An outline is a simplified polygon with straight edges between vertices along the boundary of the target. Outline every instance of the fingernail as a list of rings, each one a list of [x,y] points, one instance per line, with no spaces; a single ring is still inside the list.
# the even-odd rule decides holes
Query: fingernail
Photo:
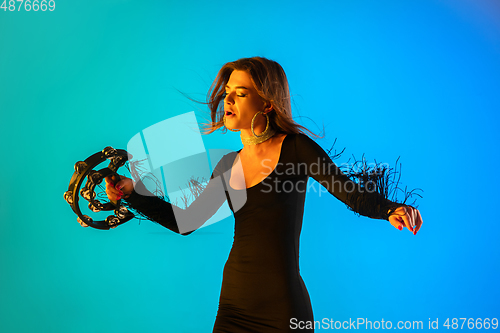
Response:
[[[120,196],[123,196],[123,192],[121,190],[119,193]]]
[[[121,195],[117,196],[116,200],[120,200],[121,199]]]
[[[117,185],[116,188],[117,189],[119,190],[123,187],[121,185]]]
[[[399,224],[398,229],[401,230],[403,229],[401,224],[400,226]]]

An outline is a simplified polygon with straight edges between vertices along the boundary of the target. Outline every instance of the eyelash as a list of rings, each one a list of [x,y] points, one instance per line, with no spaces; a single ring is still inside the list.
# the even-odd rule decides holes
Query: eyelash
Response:
[[[224,92],[222,95],[222,97],[224,100],[227,95],[227,92]],[[237,94],[238,97],[244,97],[247,95],[245,94]]]

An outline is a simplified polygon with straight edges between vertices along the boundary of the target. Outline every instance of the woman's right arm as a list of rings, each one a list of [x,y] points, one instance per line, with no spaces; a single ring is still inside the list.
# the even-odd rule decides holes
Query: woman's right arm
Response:
[[[173,231],[182,235],[188,235],[200,227],[211,217],[217,212],[226,199],[224,184],[222,176],[224,170],[223,165],[223,157],[215,168],[207,185],[201,194],[185,209],[176,206],[156,196],[149,192],[141,181],[135,183],[135,189],[131,179],[124,177],[118,182],[115,185],[110,178],[106,179],[107,184],[106,188],[106,192],[110,200],[123,199],[135,210],[148,218]]]

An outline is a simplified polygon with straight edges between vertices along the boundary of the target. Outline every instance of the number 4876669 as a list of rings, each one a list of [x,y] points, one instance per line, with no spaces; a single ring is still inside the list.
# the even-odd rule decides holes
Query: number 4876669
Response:
[[[51,0],[47,1],[48,0],[4,0],[0,8],[6,11],[47,11],[47,10],[51,11],[55,11],[55,1]]]

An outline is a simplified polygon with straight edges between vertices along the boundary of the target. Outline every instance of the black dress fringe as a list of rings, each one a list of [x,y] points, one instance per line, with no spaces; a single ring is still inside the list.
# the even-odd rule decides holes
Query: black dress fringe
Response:
[[[376,212],[380,211],[380,207],[388,206],[389,210],[384,214],[383,218],[387,219],[398,207],[407,206],[418,208],[415,204],[416,200],[415,196],[422,197],[418,192],[423,190],[419,188],[415,188],[409,191],[407,187],[402,188],[399,186],[401,177],[401,162],[398,169],[399,156],[396,161],[395,167],[391,167],[384,163],[378,163],[375,159],[373,165],[369,166],[363,154],[359,161],[354,155],[345,163],[339,166],[340,170],[352,181],[353,186],[357,187],[357,191],[351,191],[350,200],[351,206],[345,205],[353,212],[358,215],[370,216]],[[339,159],[344,152],[345,148],[339,153],[332,149],[336,142],[336,138],[334,143],[327,153],[333,161]],[[414,199],[411,204],[407,204],[408,199]],[[366,195],[366,193],[375,193],[378,195]],[[398,196],[401,192],[403,196],[402,200]]]

